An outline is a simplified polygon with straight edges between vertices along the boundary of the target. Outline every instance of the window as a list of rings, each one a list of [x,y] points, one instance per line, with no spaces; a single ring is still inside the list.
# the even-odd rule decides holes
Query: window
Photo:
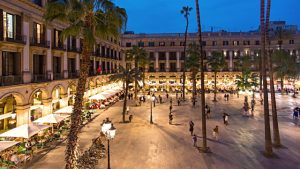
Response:
[[[149,42],[148,45],[150,47],[154,47],[155,45],[155,43],[153,42]]]
[[[289,44],[294,44],[294,40],[289,40]]]
[[[177,52],[170,52],[169,55],[169,60],[177,60],[176,53]]]
[[[256,40],[255,43],[255,45],[260,45],[260,41],[258,40]]]
[[[40,44],[41,42],[42,32],[42,28],[41,24],[35,23],[34,22],[33,32],[34,42]]]
[[[139,42],[138,45],[138,47],[144,47],[144,42]]]
[[[250,45],[250,41],[243,41],[243,45]]]
[[[164,52],[159,52],[159,60],[166,60],[166,53]]]
[[[223,46],[228,46],[229,44],[229,42],[227,41],[223,41]]]
[[[165,46],[165,42],[159,42],[159,46]]]
[[[131,43],[129,41],[127,44],[126,42],[126,47],[131,47]]]
[[[185,42],[180,42],[180,46],[185,46]]]
[[[175,46],[175,42],[171,42],[170,45],[171,46]]]
[[[175,72],[176,70],[176,63],[170,63],[170,70],[171,72]]]
[[[206,41],[202,41],[202,46],[206,46]]]
[[[150,52],[149,55],[150,60],[155,60],[154,53],[152,52]]]
[[[238,46],[239,45],[239,41],[233,41],[233,46]]]
[[[160,71],[165,71],[165,63],[160,63],[159,65]]]
[[[217,46],[217,41],[212,41],[212,46]]]
[[[3,19],[4,33],[4,37],[10,38],[14,38],[14,16],[11,14],[4,12],[3,13]]]

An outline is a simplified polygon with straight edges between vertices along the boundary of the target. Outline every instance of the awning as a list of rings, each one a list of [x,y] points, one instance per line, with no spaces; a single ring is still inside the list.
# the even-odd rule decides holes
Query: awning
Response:
[[[60,116],[56,114],[50,114],[48,115],[47,115],[38,119],[33,122],[38,123],[59,123],[61,121],[65,119],[65,117]]]
[[[19,143],[20,142],[12,141],[0,141],[0,152],[1,152]]]
[[[63,108],[62,108],[54,112],[56,114],[71,114],[73,111],[73,106],[68,106]]]
[[[40,131],[48,128],[51,126],[45,125],[39,125],[29,124],[25,124],[10,130],[4,133],[0,134],[0,137],[8,137],[25,138],[29,138],[34,135],[38,133]]]
[[[88,99],[93,100],[104,100],[107,98],[105,96],[101,94],[97,94],[97,95],[92,96]]]

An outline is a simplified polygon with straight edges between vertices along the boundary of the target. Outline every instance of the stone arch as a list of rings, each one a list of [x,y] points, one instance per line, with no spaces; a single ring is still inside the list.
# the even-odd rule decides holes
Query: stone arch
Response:
[[[16,92],[10,92],[3,94],[0,98],[0,100],[10,96],[11,95],[13,95],[15,99],[17,105],[26,105],[27,103],[24,96],[20,93]]]
[[[55,86],[54,86],[52,90],[51,89],[51,93],[52,99],[53,97],[54,99],[53,94],[56,89],[59,89],[59,96],[66,93],[66,91],[64,87],[65,86],[63,86],[59,84]]]
[[[34,89],[30,95],[29,99],[29,103],[33,103],[34,94],[39,91],[43,92],[42,93],[42,100],[45,100],[51,97],[51,96],[48,91],[44,88],[36,88],[35,91]]]

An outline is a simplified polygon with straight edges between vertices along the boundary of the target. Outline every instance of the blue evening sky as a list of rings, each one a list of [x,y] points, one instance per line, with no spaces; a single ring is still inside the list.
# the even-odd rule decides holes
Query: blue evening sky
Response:
[[[113,0],[117,5],[125,8],[127,11],[129,19],[127,25],[127,31],[133,31],[136,33],[151,33],[184,32],[185,26],[185,21],[183,17],[180,13],[181,7],[187,5],[193,8],[190,17],[191,24],[190,22],[189,32],[196,32],[197,30],[195,0]],[[257,29],[259,24],[259,20],[260,0],[199,0],[201,12],[202,29],[209,30],[214,26],[214,31],[222,29],[229,31],[245,31]],[[285,20],[289,24],[300,25],[300,11],[299,13],[300,0],[272,0],[271,20]]]

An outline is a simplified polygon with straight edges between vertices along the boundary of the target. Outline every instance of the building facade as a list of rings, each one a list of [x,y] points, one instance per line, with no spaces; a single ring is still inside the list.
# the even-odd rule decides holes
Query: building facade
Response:
[[[68,37],[64,42],[60,38],[61,31],[67,26],[66,23],[57,22],[53,22],[46,25],[43,20],[44,8],[46,0],[1,0],[0,3],[0,131],[9,129],[22,124],[30,123],[40,117],[71,104],[74,100],[74,95],[76,88],[77,78],[79,74],[80,66],[82,40],[78,37]],[[120,64],[122,63],[120,41],[108,36],[105,40],[98,40],[97,45],[94,46],[93,54],[90,58],[90,76],[86,84],[87,88],[86,97],[96,93],[99,88],[107,83],[109,74],[116,72]],[[97,72],[98,67],[102,67],[102,73]],[[11,117],[11,113],[16,113],[16,118]]]
[[[147,34],[135,34],[132,32],[127,32],[122,37],[122,46],[124,50],[129,49],[133,46],[143,47],[148,52],[150,63],[148,67],[146,67],[146,78],[145,82],[148,87],[152,87],[158,90],[167,90],[169,91],[180,90],[182,83],[182,75],[184,55],[184,34],[180,33]],[[217,74],[217,87],[226,89],[235,87],[234,83],[236,75],[241,73],[238,66],[242,57],[246,55],[250,55],[252,60],[258,60],[260,53],[260,36],[259,32],[203,32],[203,38],[205,72],[205,86],[208,88],[212,88],[214,83],[214,76],[207,62],[207,58],[210,57],[213,51],[221,52],[225,58],[226,62],[226,65],[221,72]],[[300,32],[296,32],[295,36],[283,40],[282,48],[286,50],[295,57],[295,61],[299,63]],[[196,43],[198,42],[196,33],[189,33],[187,39],[187,44]],[[271,43],[271,50],[278,50],[278,41],[274,39]],[[189,73],[187,73],[187,88],[191,90],[192,84]],[[259,67],[259,64],[254,64],[250,67],[252,71],[258,71]],[[197,85],[200,86],[200,74],[197,77]],[[134,64],[127,63],[128,67]],[[287,80],[286,85],[290,84]]]

